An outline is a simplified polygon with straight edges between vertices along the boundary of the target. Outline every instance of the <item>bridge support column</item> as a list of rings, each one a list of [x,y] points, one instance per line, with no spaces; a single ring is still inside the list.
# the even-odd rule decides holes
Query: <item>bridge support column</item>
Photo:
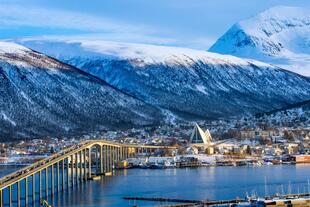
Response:
[[[103,151],[104,155],[104,172],[107,172],[108,170],[108,161],[107,156],[108,158],[107,153],[107,146],[105,145],[103,145],[104,149],[104,153]]]
[[[82,151],[80,151],[79,154],[79,175],[80,181],[82,184],[83,176],[83,171],[82,173],[83,169],[83,166],[82,168],[83,162]]]
[[[13,197],[12,192],[13,194],[12,189],[12,185],[10,185],[9,188],[9,206],[12,207],[12,199]]]
[[[109,157],[108,158],[109,163],[108,167],[109,165],[109,172],[112,172],[112,167],[113,159],[112,146],[108,146],[109,151],[108,149],[108,151],[109,155],[108,153]]]
[[[45,170],[45,197],[47,201],[48,199],[48,191],[49,193],[48,186],[49,188],[48,184],[49,180],[47,179],[49,178],[48,173],[48,166]]]
[[[57,162],[56,166],[57,170],[56,168],[57,172],[56,170],[57,176],[57,185],[56,183],[57,187],[56,185],[57,193],[58,194],[59,193],[60,183],[60,171],[59,166],[60,168],[59,163],[60,162]]]
[[[0,207],[3,207],[3,192],[1,188],[0,193]]]
[[[103,174],[104,172],[104,165],[103,160],[104,162],[103,157],[103,147],[101,144],[100,149],[100,174]]]
[[[62,191],[64,191],[65,187],[65,168],[64,163],[65,165],[65,159],[63,159],[62,162]]]
[[[114,155],[115,153],[114,162],[114,166],[116,166],[116,162],[117,164],[119,157],[118,159],[119,154],[118,151],[118,147],[114,147]]]
[[[115,167],[115,164],[117,160],[117,147],[113,146],[113,161],[112,169],[115,169],[113,167]]]
[[[111,171],[113,171],[113,167],[115,160],[115,148],[113,145],[111,148],[111,159],[112,157],[111,162]]]
[[[96,146],[95,149],[95,167],[96,165],[95,171],[95,175],[99,174],[98,173],[98,167],[99,163],[98,158],[98,146]]]
[[[35,186],[35,172],[32,176],[32,203],[34,207],[35,203],[35,192],[36,194],[35,189],[36,189]]]
[[[73,155],[71,155],[70,159],[71,163],[70,168],[71,166],[71,187],[74,188],[74,164]]]
[[[106,158],[107,166],[107,172],[110,172],[110,167],[111,159],[110,152],[111,154],[110,150],[110,146],[107,145],[106,148],[106,152],[107,160]]]
[[[76,173],[75,178],[75,182],[77,186],[78,184],[78,178],[79,180],[78,171],[78,153],[76,153],[75,156],[75,175]]]
[[[53,198],[54,194],[54,185],[55,187],[54,180],[54,165],[51,165],[51,195]]]
[[[17,184],[17,207],[20,207],[20,181],[18,181]]]
[[[42,172],[40,169],[39,174],[39,201],[41,204],[42,200]]]
[[[87,169],[86,154],[86,149],[84,149],[83,151],[84,163],[83,161],[84,169],[84,173],[83,171],[84,177],[85,182],[87,179]]]
[[[67,157],[67,188],[69,191],[70,185],[70,176],[69,178],[70,174],[69,176],[70,172],[70,170],[69,166],[70,168],[69,157]]]
[[[120,147],[117,147],[117,161],[120,161],[120,151],[121,153]]]
[[[27,207],[28,205],[28,177],[26,177],[25,180],[25,206]]]
[[[121,151],[122,153],[121,147],[118,147],[118,161],[121,161]]]
[[[88,176],[90,179],[92,175],[91,168],[91,162],[92,164],[91,156],[92,152],[91,154],[91,148],[89,148],[89,152],[88,167]]]
[[[120,157],[120,161],[124,160],[123,159],[123,147],[120,147],[119,149]]]
[[[113,170],[113,166],[115,165],[116,155],[116,149],[113,145],[112,150],[112,172]]]

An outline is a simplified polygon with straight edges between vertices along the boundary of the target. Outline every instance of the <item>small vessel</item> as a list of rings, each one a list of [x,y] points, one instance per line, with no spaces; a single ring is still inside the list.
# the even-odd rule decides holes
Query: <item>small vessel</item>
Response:
[[[112,176],[114,174],[111,172],[107,172],[106,171],[105,176]]]
[[[92,176],[91,180],[100,180],[101,178],[101,176],[97,175],[96,176]]]

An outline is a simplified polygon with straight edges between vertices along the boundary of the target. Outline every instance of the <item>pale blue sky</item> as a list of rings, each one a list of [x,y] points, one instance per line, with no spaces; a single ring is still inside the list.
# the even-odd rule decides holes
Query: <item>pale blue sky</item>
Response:
[[[94,37],[106,40],[180,46],[195,48],[206,49],[233,24],[239,21],[250,17],[260,12],[273,6],[281,5],[310,7],[310,0],[0,0],[0,38],[4,39],[9,38],[19,38],[32,36],[53,35],[69,35]]]

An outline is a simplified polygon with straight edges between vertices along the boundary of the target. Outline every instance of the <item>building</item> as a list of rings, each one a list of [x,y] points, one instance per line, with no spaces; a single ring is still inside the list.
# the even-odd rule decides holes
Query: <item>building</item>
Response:
[[[291,161],[295,162],[296,163],[310,163],[310,155],[292,155],[291,157]]]
[[[206,130],[205,132],[201,129],[197,123],[195,123],[194,126],[194,128],[190,138],[190,143],[193,145],[210,145],[212,142],[212,137],[209,130]]]
[[[212,141],[212,137],[209,130],[203,131],[197,123],[195,123],[194,126],[190,139],[191,148],[195,148],[199,151],[203,151],[205,153],[210,154],[214,154],[214,150]]]
[[[0,157],[0,164],[5,164],[9,162],[7,161],[9,161],[7,157]]]

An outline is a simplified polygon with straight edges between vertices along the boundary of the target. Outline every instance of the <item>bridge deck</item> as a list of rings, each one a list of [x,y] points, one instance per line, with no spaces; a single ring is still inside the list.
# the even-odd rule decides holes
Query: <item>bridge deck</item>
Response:
[[[176,147],[164,146],[141,145],[127,144],[118,143],[104,140],[88,140],[80,143],[53,155],[37,162],[31,165],[21,169],[6,176],[0,179],[0,190],[12,185],[15,183],[20,181],[34,174],[51,166],[84,149],[88,149],[95,145],[100,145],[111,146],[119,148],[132,148],[155,149],[176,149]]]

